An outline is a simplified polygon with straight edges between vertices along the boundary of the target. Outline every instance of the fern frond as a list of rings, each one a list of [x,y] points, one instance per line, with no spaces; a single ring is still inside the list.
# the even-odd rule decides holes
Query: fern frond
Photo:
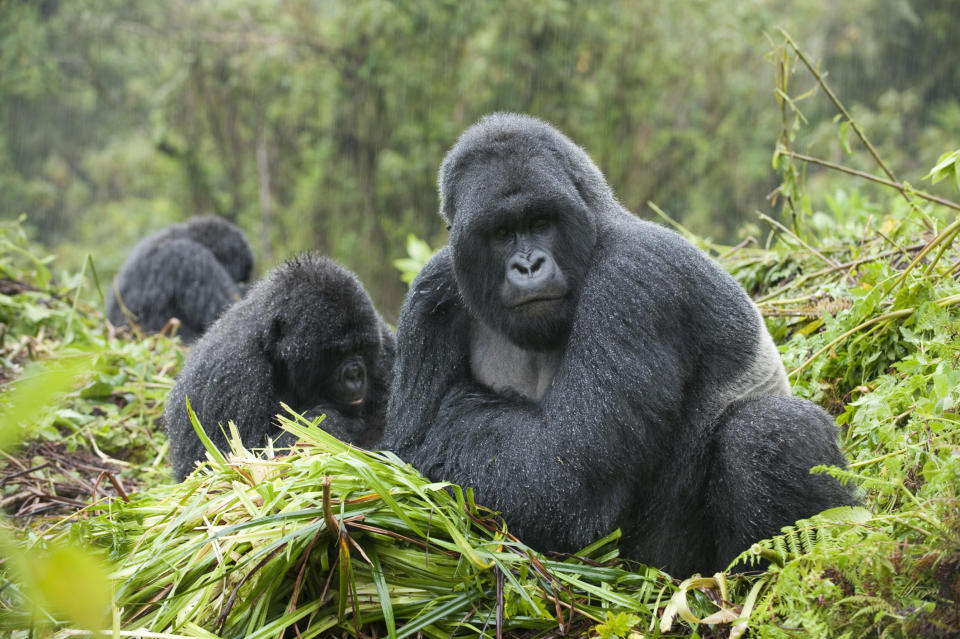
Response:
[[[863,508],[857,507],[842,507],[828,510],[807,519],[798,520],[794,525],[782,527],[780,535],[756,542],[751,548],[741,554],[730,564],[729,568],[741,565],[755,565],[760,560],[767,560],[780,565],[804,557],[821,554],[825,555],[847,549],[867,532],[863,525],[873,519],[873,515]]]

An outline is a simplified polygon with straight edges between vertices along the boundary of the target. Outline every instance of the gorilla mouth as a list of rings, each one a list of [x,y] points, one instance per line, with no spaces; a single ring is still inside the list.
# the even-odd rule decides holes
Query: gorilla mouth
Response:
[[[357,399],[349,402],[350,405],[355,406],[359,406],[363,404],[364,403],[364,399],[365,398],[361,397]]]
[[[513,301],[505,307],[510,311],[519,310],[529,308],[534,308],[539,304],[547,304],[563,300],[566,296],[562,294],[543,294],[539,295],[533,295],[524,297]]]

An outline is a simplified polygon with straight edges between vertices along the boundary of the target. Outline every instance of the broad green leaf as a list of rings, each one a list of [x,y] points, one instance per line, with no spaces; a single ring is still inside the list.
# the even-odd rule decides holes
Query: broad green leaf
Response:
[[[923,179],[930,179],[933,184],[947,178],[953,177],[957,190],[960,191],[960,149],[952,152],[941,155],[937,163]]]

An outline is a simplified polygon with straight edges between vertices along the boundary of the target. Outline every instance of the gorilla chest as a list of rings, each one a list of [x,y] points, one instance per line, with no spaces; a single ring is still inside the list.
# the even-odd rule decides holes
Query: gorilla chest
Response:
[[[470,337],[470,360],[471,372],[475,380],[497,391],[512,391],[517,392],[534,401],[539,401],[544,396],[554,377],[562,359],[562,350],[544,351],[524,350],[499,333],[490,329],[481,322],[475,321],[471,324]]]

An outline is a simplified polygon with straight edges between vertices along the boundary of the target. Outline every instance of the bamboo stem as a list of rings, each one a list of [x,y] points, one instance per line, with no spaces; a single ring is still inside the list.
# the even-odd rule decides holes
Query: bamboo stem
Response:
[[[837,109],[846,119],[855,133],[863,143],[873,158],[884,172],[892,181],[896,182],[897,178],[884,162],[859,126],[833,92],[818,69],[784,29],[779,30],[787,42],[815,78],[822,89]],[[905,192],[901,191],[908,202],[910,202],[910,198]]]
[[[758,211],[757,215],[766,223],[775,227],[786,233],[816,256],[826,263],[832,269],[836,270],[840,268],[838,264],[807,243],[796,234],[791,231],[781,223]]]

